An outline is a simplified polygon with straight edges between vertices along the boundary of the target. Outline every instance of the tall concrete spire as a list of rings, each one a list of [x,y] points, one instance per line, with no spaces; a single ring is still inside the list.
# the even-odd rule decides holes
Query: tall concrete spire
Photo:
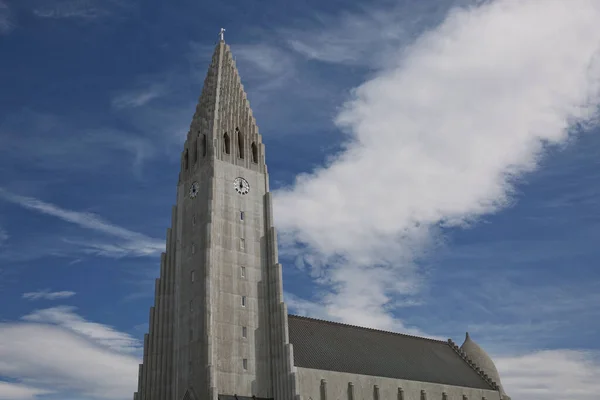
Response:
[[[172,227],[167,233],[167,250],[161,257],[161,277],[156,281],[155,304],[151,309],[149,333],[145,336],[144,358],[135,400],[216,400],[220,396],[236,396],[241,400],[252,398],[294,400],[298,397],[293,362],[293,350],[288,337],[287,312],[283,299],[281,266],[278,261],[276,232],[273,223],[271,196],[262,140],[229,46],[225,42],[221,30],[182,152],[177,194],[177,205],[173,208]]]

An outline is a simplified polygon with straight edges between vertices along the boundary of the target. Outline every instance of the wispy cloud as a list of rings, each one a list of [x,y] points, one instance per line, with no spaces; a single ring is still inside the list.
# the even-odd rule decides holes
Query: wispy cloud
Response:
[[[9,238],[9,236],[6,230],[1,227],[3,226],[0,226],[0,246],[4,245],[3,244],[3,242],[7,241]]]
[[[37,310],[21,318],[26,321],[60,326],[74,332],[86,337],[100,345],[120,353],[139,353],[142,349],[139,341],[128,334],[116,331],[114,328],[104,325],[88,321],[75,313],[76,308],[67,306],[59,306],[59,307]]]
[[[63,398],[74,396],[84,399],[118,400],[130,397],[135,390],[139,358],[139,354],[133,355],[131,353],[139,352],[139,343],[128,335],[105,325],[88,321],[76,314],[72,308],[59,307],[43,310],[39,310],[24,317],[25,322],[0,323],[0,376],[13,381],[0,383],[0,399],[32,399],[44,393],[52,393]]]
[[[99,121],[91,121],[89,114],[84,117],[73,114],[67,117],[24,109],[19,112],[7,116],[0,124],[0,155],[6,162],[1,166],[4,170],[3,176],[19,179],[21,177],[23,160],[17,156],[25,152],[29,153],[28,166],[47,170],[77,170],[112,171],[109,167],[117,165],[122,159],[125,164],[131,162],[134,174],[140,174],[145,160],[153,156],[155,148],[151,140],[142,135],[117,129],[97,128]]]
[[[147,236],[110,223],[103,220],[94,214],[63,209],[55,205],[30,197],[17,195],[0,188],[0,198],[30,210],[55,217],[67,222],[77,225],[83,228],[98,232],[124,240],[124,242],[111,244],[77,240],[73,242],[79,244],[88,246],[87,251],[95,254],[109,256],[117,256],[132,255],[136,256],[145,255],[152,255],[164,251],[165,247],[164,241],[151,238]]]
[[[119,12],[125,10],[131,6],[132,1],[120,0],[67,0],[41,1],[31,0],[34,15],[41,18],[66,19],[74,19],[93,20],[112,16]]]
[[[392,53],[386,43],[373,43],[387,60],[377,74],[355,90],[335,121],[349,136],[343,151],[321,168],[298,177],[293,186],[277,191],[274,203],[284,253],[298,254],[298,247],[307,264],[324,270],[319,279],[329,291],[320,300],[327,305],[330,315],[351,322],[369,321],[371,325],[386,327],[394,323],[394,304],[399,295],[410,296],[420,291],[421,273],[414,262],[438,237],[441,227],[459,227],[477,220],[482,215],[495,212],[510,204],[514,177],[535,169],[547,145],[562,143],[569,137],[569,128],[573,122],[587,123],[591,120],[600,101],[600,26],[595,22],[600,16],[600,5],[586,0],[568,2],[552,0],[543,3],[499,0],[452,11],[440,25],[419,37],[409,46],[395,46]],[[316,39],[332,37],[347,23],[342,17],[337,23],[312,33]],[[372,24],[355,22],[356,36]],[[320,47],[320,39],[311,43]]]
[[[63,299],[71,297],[77,293],[70,291],[62,291],[52,292],[49,290],[41,290],[43,291],[31,292],[23,293],[22,298],[30,300],[41,300],[39,299],[52,300]]]
[[[303,29],[291,28],[282,29],[281,33],[290,48],[308,59],[349,66],[359,66],[369,68],[377,68],[395,60],[400,49],[412,42],[416,36],[441,22],[452,6],[467,2],[462,0],[440,0],[435,2],[396,2],[385,9],[371,6],[361,6],[357,12],[345,12],[339,15],[318,14],[310,21],[305,21]]]
[[[159,83],[151,83],[146,86],[128,91],[123,91],[114,97],[111,102],[112,106],[117,109],[134,108],[142,106],[163,95],[166,91],[165,86]]]
[[[12,13],[8,5],[4,0],[0,0],[0,35],[7,34],[13,30],[15,26],[13,19]]]

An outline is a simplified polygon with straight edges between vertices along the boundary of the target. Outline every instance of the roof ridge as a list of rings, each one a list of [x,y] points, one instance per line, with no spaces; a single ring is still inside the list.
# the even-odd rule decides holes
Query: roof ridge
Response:
[[[298,315],[288,314],[288,317],[298,318],[335,325],[361,329],[364,330],[382,333],[393,335],[413,338],[435,342],[435,343],[448,345],[447,341],[440,340],[429,338],[413,335],[384,330],[365,327],[338,322]]]

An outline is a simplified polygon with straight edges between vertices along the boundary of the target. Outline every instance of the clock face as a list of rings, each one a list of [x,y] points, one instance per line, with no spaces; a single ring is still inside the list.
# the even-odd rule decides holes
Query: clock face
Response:
[[[249,183],[243,178],[239,177],[234,180],[234,188],[236,192],[242,195],[244,195],[248,193],[250,189]]]
[[[199,186],[198,182],[194,182],[190,187],[189,192],[189,194],[191,198],[195,198],[197,195],[199,191]]]

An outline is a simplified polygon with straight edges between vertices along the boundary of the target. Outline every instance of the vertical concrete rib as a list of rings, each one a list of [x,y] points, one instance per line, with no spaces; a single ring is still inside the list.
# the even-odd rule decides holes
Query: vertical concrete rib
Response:
[[[155,344],[156,340],[156,325],[157,321],[156,302],[156,298],[157,286],[158,278],[155,281],[155,306],[151,307],[150,316],[150,328],[149,333],[150,337],[149,344],[149,371],[148,392],[148,396],[147,396],[149,400],[154,400],[154,392],[156,380],[155,376],[156,374],[155,356],[156,354]]]
[[[165,269],[163,296],[164,301],[163,330],[162,358],[161,361],[160,368],[162,372],[162,387],[160,393],[160,398],[166,400],[170,397],[168,391],[169,382],[171,378],[168,366],[168,361],[171,351],[169,344],[170,340],[170,329],[171,321],[170,314],[172,313],[170,308],[172,295],[170,290],[171,278],[172,261],[171,238],[171,229],[169,228],[166,232],[166,246]]]
[[[166,254],[164,251],[161,255],[161,259],[160,278],[158,284],[159,300],[158,309],[157,350],[156,361],[156,380],[157,382],[155,390],[156,394],[155,397],[159,400],[163,400],[162,392],[164,384],[163,377],[162,360],[164,356],[164,321],[165,303],[164,288],[166,276]]]
[[[149,353],[149,334],[146,333],[144,336],[144,347],[143,366],[144,364],[143,371],[143,381],[142,388],[141,399],[147,400],[148,386]]]

